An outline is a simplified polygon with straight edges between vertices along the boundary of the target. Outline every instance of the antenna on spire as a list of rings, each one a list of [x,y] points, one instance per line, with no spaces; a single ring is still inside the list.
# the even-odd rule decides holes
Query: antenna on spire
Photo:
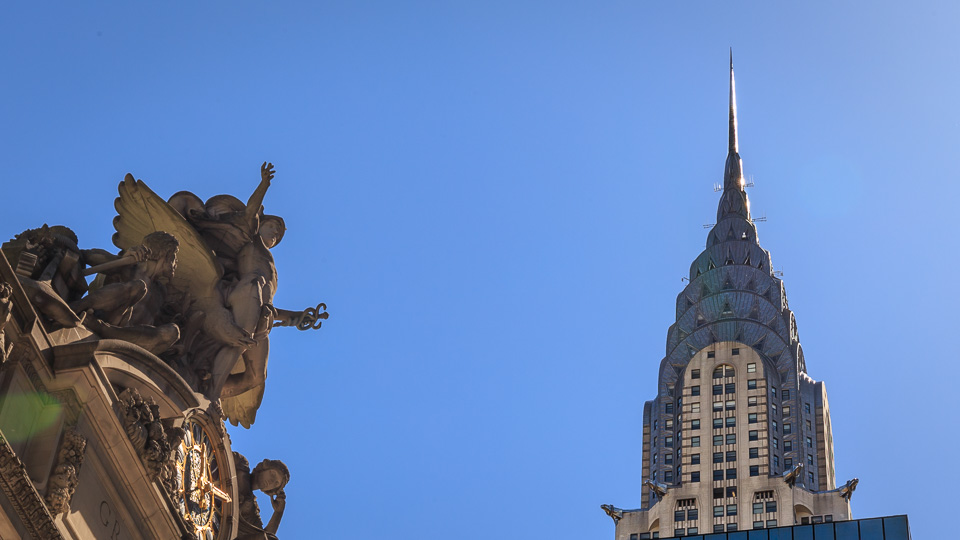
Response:
[[[731,154],[738,153],[737,118],[736,117],[736,97],[734,73],[732,53],[732,46],[730,49],[730,77],[729,100],[729,133],[728,150]]]

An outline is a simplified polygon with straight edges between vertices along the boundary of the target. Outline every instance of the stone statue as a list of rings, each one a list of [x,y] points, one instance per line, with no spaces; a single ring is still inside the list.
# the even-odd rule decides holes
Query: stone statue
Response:
[[[234,452],[240,513],[238,540],[276,540],[276,533],[285,508],[285,494],[283,489],[290,479],[289,470],[282,461],[265,459],[251,471],[248,460],[241,454]],[[258,490],[270,496],[274,512],[264,528],[254,491]]]
[[[71,500],[78,484],[78,474],[83,462],[86,445],[86,439],[73,427],[64,432],[58,455],[56,466],[48,481],[47,493],[45,499],[48,507],[54,515],[69,512]]]
[[[261,166],[261,181],[246,203],[228,195],[217,195],[204,202],[190,192],[178,192],[165,203],[143,183],[128,175],[120,185],[115,226],[114,244],[123,249],[131,247],[144,236],[161,227],[181,242],[177,270],[170,280],[170,294],[183,300],[179,366],[192,372],[198,389],[212,399],[220,398],[225,415],[235,425],[251,426],[263,397],[269,348],[268,335],[272,327],[302,323],[305,318],[317,323],[328,315],[311,309],[298,312],[275,309],[272,303],[277,286],[277,271],[270,249],[279,243],[286,231],[282,217],[263,214],[262,202],[274,176],[273,164],[265,163]]]
[[[84,327],[101,338],[124,340],[135,344],[167,361],[193,388],[213,401],[220,400],[224,414],[231,423],[251,427],[263,397],[269,352],[269,332],[275,327],[319,328],[328,315],[324,303],[298,312],[274,308],[272,304],[279,277],[271,250],[282,240],[286,230],[283,218],[264,213],[263,200],[274,177],[274,165],[264,162],[260,170],[260,182],[246,203],[230,195],[217,195],[204,202],[191,192],[180,191],[165,201],[128,173],[117,189],[114,245],[121,250],[117,255],[101,249],[79,249],[76,235],[67,227],[46,225],[24,232],[2,246],[24,290],[48,327]],[[84,276],[98,274],[89,286]]]

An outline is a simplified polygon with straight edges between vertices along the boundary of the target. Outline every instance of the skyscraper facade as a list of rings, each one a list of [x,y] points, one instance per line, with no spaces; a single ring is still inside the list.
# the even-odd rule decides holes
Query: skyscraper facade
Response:
[[[829,406],[825,385],[808,376],[794,315],[789,307],[783,283],[773,270],[770,253],[761,247],[751,213],[738,145],[735,84],[731,57],[730,76],[729,143],[716,222],[708,234],[704,251],[691,263],[688,286],[676,297],[676,322],[668,329],[666,354],[660,364],[657,396],[643,405],[642,508],[631,511],[604,505],[603,509],[615,520],[617,540],[636,540],[852,519],[849,501],[856,479],[837,489]]]

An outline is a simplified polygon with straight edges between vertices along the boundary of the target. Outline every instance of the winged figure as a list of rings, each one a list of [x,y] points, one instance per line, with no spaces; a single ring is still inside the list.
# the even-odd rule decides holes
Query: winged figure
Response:
[[[278,310],[271,305],[277,285],[277,273],[270,249],[282,239],[285,228],[282,218],[263,214],[262,200],[274,174],[272,164],[263,163],[260,183],[246,204],[230,195],[218,195],[203,203],[194,193],[178,192],[168,202],[158,196],[142,181],[128,174],[120,185],[113,242],[119,248],[129,250],[141,244],[144,238],[161,230],[172,236],[180,243],[174,271],[168,276],[168,297],[179,298],[182,310],[178,369],[193,386],[212,399],[220,398],[225,415],[233,424],[252,425],[264,393],[269,346],[267,336],[273,326],[297,324],[302,329],[303,314],[313,311],[314,319],[326,319],[326,312],[317,315],[315,309],[302,312]]]

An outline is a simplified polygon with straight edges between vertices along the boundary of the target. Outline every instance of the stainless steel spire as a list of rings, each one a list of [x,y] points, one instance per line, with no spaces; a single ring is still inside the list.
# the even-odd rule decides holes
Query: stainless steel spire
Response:
[[[724,175],[724,190],[719,205],[717,218],[718,222],[732,214],[748,220],[750,219],[749,204],[745,190],[745,184],[742,171],[742,161],[738,152],[737,112],[735,83],[731,47],[730,58],[729,117],[728,154],[726,159]]]
[[[730,71],[729,104],[729,139],[728,152],[734,154],[738,152],[737,127],[736,112],[736,96],[734,74],[732,54],[732,47],[730,50]]]

